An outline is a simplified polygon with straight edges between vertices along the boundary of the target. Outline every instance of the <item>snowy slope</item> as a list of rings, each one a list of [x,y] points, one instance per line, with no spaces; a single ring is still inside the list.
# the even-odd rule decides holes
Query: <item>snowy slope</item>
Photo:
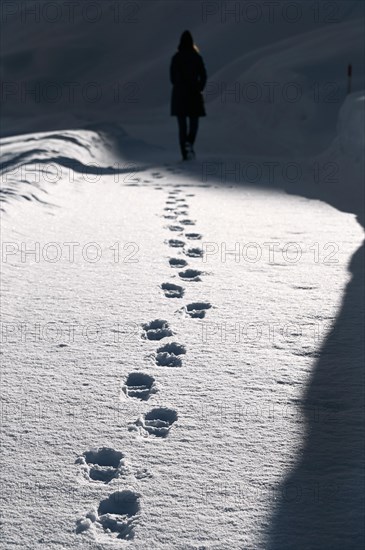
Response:
[[[363,5],[359,2],[313,3],[297,2],[302,15],[294,23],[283,16],[284,1],[271,21],[266,2],[256,2],[264,15],[254,24],[242,1],[235,16],[224,15],[221,3],[165,1],[74,3],[73,15],[61,0],[32,15],[42,4],[29,0],[2,4],[2,45],[0,59],[3,81],[1,145],[2,254],[1,487],[1,549],[122,548],[157,550],[228,550],[357,549],[363,547],[363,302],[364,89],[363,74]],[[208,116],[202,123],[197,147],[198,161],[186,165],[178,162],[175,121],[169,117],[168,65],[181,31],[191,27],[206,61],[210,78],[206,92]],[[282,92],[292,82],[301,89],[300,101],[283,100]],[[248,101],[246,84],[251,83],[265,95],[257,101]],[[240,101],[225,100],[224,85],[240,90]],[[353,63],[353,93],[347,96],[346,67]],[[291,162],[302,176],[290,182],[287,176]],[[280,94],[267,101],[268,81]],[[267,171],[268,163],[279,163],[273,178]],[[53,90],[60,94],[55,100],[42,94]],[[256,181],[248,167],[263,171]],[[30,86],[40,96],[22,95]],[[239,176],[229,170],[238,165]]]
[[[203,151],[236,154],[293,154],[302,156],[327,146],[334,133],[337,114],[346,94],[348,62],[353,64],[353,91],[364,89],[363,71],[364,57],[363,49],[364,19],[363,4],[355,1],[337,2],[334,7],[318,4],[318,14],[308,2],[297,2],[298,15],[289,11],[287,2],[282,2],[273,10],[268,10],[268,2],[256,2],[258,15],[243,2],[220,4],[163,0],[122,3],[117,10],[118,3],[110,0],[95,3],[87,9],[76,3],[73,12],[60,0],[42,11],[35,0],[15,3],[13,9],[4,9],[2,13],[3,44],[0,61],[5,85],[3,89],[3,134],[84,126],[91,122],[117,121],[135,126],[136,135],[158,145],[168,146],[175,137],[175,123],[168,117],[170,88],[168,68],[182,30],[187,27],[192,29],[206,62],[209,80],[205,94],[208,105],[208,115],[202,145]],[[226,94],[225,88],[238,90],[236,95]],[[228,10],[233,7],[237,12],[230,16]]]
[[[262,173],[258,184],[265,184],[268,178],[266,163],[279,162],[279,166],[270,185],[328,200],[337,207],[352,211],[361,203],[363,196],[363,106],[359,102],[364,90],[364,4],[353,0],[334,4],[297,2],[294,7],[285,1],[269,8],[268,2],[256,2],[254,7],[244,2],[226,3],[148,1],[120,3],[110,0],[72,7],[60,0],[49,6],[30,0],[2,8],[2,42],[0,65],[3,78],[1,135],[21,134],[45,131],[104,128],[116,125],[138,140],[154,145],[158,159],[173,160],[177,154],[176,121],[169,116],[170,85],[168,77],[168,66],[182,30],[187,27],[192,29],[207,65],[209,79],[205,93],[208,116],[202,122],[197,146],[202,162],[219,161],[224,157],[240,164],[243,168],[239,182],[247,182],[246,165],[260,165]],[[286,162],[295,162],[303,175],[298,185],[289,185],[285,180]],[[358,160],[354,163],[348,150],[339,145],[339,139],[357,142]],[[350,62],[353,68],[352,95],[347,98],[347,67]],[[133,158],[133,147],[127,160],[140,164],[141,157]],[[353,190],[352,204],[348,204],[348,186]],[[127,155],[126,142],[123,138],[123,156]],[[162,20],[169,23],[159,32]]]

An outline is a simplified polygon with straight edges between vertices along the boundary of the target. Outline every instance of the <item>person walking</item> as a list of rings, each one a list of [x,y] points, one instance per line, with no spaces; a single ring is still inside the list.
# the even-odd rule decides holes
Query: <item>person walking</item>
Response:
[[[179,142],[183,160],[187,160],[195,158],[194,146],[199,126],[199,117],[206,116],[204,100],[202,93],[206,85],[207,79],[207,75],[203,59],[196,45],[190,32],[187,30],[182,33],[177,53],[172,58],[170,69],[170,79],[173,86],[171,101],[171,116],[177,116],[179,135]]]

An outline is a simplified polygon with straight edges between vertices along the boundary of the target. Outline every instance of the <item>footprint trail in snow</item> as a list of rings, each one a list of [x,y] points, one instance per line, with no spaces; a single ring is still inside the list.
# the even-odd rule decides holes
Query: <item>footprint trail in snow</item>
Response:
[[[135,527],[138,523],[140,515],[140,494],[129,489],[115,491],[105,498],[101,499],[97,507],[91,510],[76,522],[76,533],[80,534],[90,530],[94,533],[95,538],[106,541],[105,537],[122,540],[132,540],[135,535]],[[196,261],[203,256],[203,250],[198,247],[189,247],[183,239],[192,240],[202,240],[201,233],[186,232],[187,228],[197,223],[189,217],[189,206],[186,199],[195,195],[183,193],[183,189],[176,187],[168,191],[168,195],[162,216],[166,220],[177,220],[164,227],[170,232],[177,233],[179,238],[171,238],[165,241],[170,248],[176,249],[176,256],[169,258],[168,263],[174,278],[179,278],[188,283],[201,281],[202,271],[189,267],[189,263],[181,255]],[[113,483],[118,477],[131,475],[126,463],[124,454],[109,447],[99,447],[85,452],[77,460],[84,478],[91,483],[106,485]],[[135,432],[145,438],[154,437],[163,439],[167,437],[178,418],[177,410],[168,407],[160,406],[141,414],[136,421],[128,425],[128,431]],[[121,392],[124,398],[146,402],[158,391],[154,376],[138,370],[128,373],[122,385]],[[170,341],[156,348],[155,356],[155,367],[180,368],[183,364],[182,357],[186,355],[186,345]],[[157,318],[141,325],[141,339],[150,345],[175,335],[168,320]],[[196,301],[183,306],[186,315],[193,319],[203,319],[212,305],[208,302]],[[181,285],[169,281],[159,284],[166,298],[179,299],[184,298],[185,289]],[[146,469],[139,469],[134,476],[137,480],[152,477]],[[151,174],[153,180],[165,178],[160,172],[156,171]],[[167,166],[167,171],[177,175],[178,170]],[[138,185],[137,179],[132,185]],[[164,187],[155,187],[159,190]]]

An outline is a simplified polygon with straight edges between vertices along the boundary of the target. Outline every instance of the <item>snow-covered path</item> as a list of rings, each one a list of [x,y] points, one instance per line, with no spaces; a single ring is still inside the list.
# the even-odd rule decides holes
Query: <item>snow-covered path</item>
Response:
[[[245,187],[211,186],[185,176],[183,169],[173,165],[138,173],[134,181],[105,176],[95,183],[79,178],[48,187],[48,204],[23,201],[10,206],[3,223],[3,298],[4,348],[2,378],[3,419],[2,530],[4,548],[120,548],[125,544],[134,549],[265,549],[275,506],[281,499],[282,484],[299,460],[307,427],[303,409],[305,391],[327,333],[338,314],[344,289],[349,280],[348,263],[364,237],[354,217],[317,201]],[[156,319],[168,321],[155,333],[142,326]],[[129,386],[143,385],[145,400],[137,399]],[[319,526],[313,526],[318,538],[310,548],[324,548]],[[22,243],[36,250],[38,255],[21,255]],[[128,375],[136,371],[149,375],[139,381]],[[113,513],[124,515],[124,523],[113,524]],[[102,446],[123,454],[110,451],[86,453]],[[316,490],[312,487],[300,487],[301,494]],[[293,499],[301,499],[296,486]],[[163,349],[170,341],[179,344]]]

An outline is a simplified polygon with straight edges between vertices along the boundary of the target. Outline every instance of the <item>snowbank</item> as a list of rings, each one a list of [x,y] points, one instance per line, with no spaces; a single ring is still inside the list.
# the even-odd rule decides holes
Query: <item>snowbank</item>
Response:
[[[313,159],[313,163],[326,169],[326,174],[318,183],[318,197],[341,209],[356,213],[360,222],[364,223],[364,214],[363,210],[364,200],[365,135],[365,96],[364,92],[349,95],[340,109],[337,127],[337,135],[330,147],[321,154]]]

